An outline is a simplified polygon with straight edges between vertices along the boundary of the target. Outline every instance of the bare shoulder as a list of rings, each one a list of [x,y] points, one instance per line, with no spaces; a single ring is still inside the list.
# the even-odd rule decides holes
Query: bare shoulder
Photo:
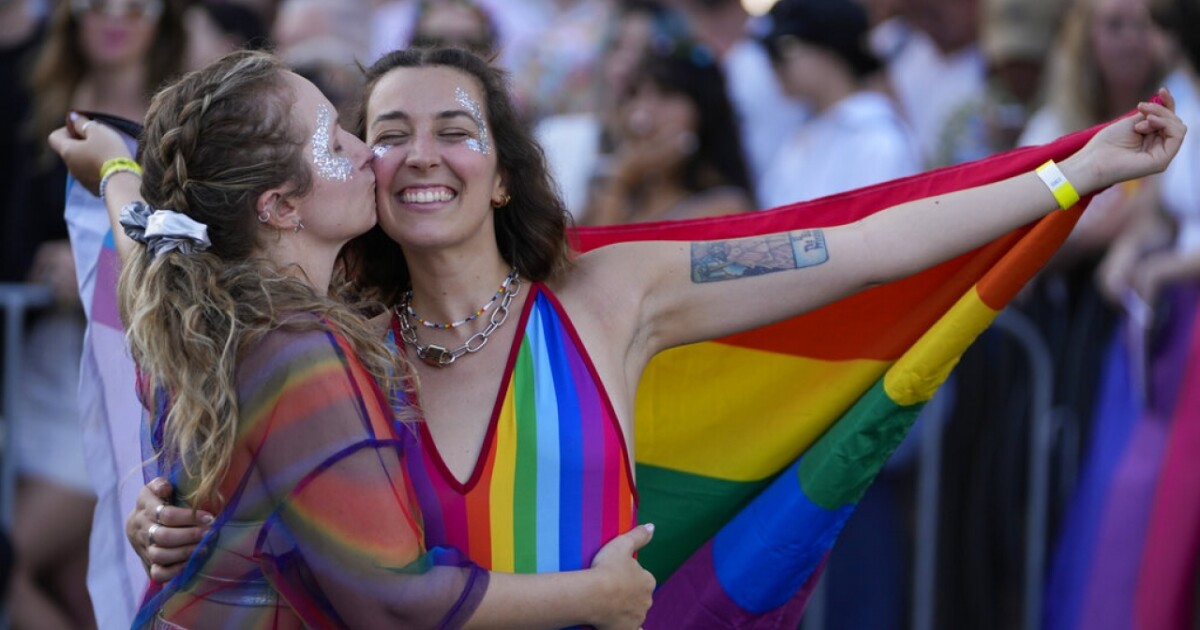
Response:
[[[607,344],[627,342],[642,316],[646,298],[652,284],[651,280],[663,256],[660,248],[649,242],[625,242],[602,247],[579,255],[568,268],[554,276],[547,283],[582,330],[587,327],[603,337]]]
[[[646,250],[644,243],[623,243],[598,249],[579,256],[568,269],[547,280],[546,284],[557,297],[589,355],[621,418],[631,418],[630,406],[640,373],[648,357],[646,339],[646,284],[630,260]]]
[[[571,295],[567,299],[587,302],[600,301],[631,307],[641,302],[661,274],[669,272],[674,265],[669,264],[674,261],[686,264],[687,244],[683,242],[651,241],[617,243],[598,248],[577,256],[568,269],[554,278],[551,287],[564,296]]]

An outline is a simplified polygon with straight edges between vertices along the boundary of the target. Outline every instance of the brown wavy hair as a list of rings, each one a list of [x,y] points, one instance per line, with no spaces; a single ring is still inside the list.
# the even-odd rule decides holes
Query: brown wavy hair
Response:
[[[191,483],[183,496],[193,505],[220,503],[219,487],[231,460],[240,421],[235,373],[238,360],[271,330],[322,330],[328,324],[346,337],[385,391],[400,391],[407,383],[407,365],[386,347],[383,339],[356,310],[255,255],[266,232],[256,221],[258,199],[265,191],[282,186],[292,197],[302,197],[312,188],[311,169],[303,157],[306,132],[292,121],[293,92],[285,79],[286,68],[273,55],[240,50],[186,76],[156,95],[148,112],[138,156],[145,172],[140,194],[152,207],[173,209],[207,225],[212,248],[200,253],[136,254],[125,263],[118,285],[121,312],[134,358],[154,391],[164,393],[169,402],[163,433],[162,455],[168,465],[181,463]]]
[[[76,90],[90,68],[80,42],[80,25],[73,11],[71,0],[59,0],[49,23],[47,36],[35,61],[30,79],[35,102],[32,108],[31,132],[34,139],[44,139],[56,128],[63,124]],[[147,74],[143,89],[146,100],[160,87],[181,73],[188,36],[183,25],[184,4],[182,0],[162,0],[162,12],[157,19],[155,36],[145,60]],[[42,158],[51,158],[53,153],[43,141]]]
[[[397,50],[387,54],[365,71],[366,84],[357,119],[357,134],[365,139],[367,103],[381,78],[397,68],[448,67],[465,72],[478,80],[485,93],[487,122],[497,153],[499,166],[511,203],[492,212],[500,255],[525,278],[534,281],[544,280],[568,264],[570,249],[567,238],[569,215],[551,179],[543,151],[517,113],[512,103],[505,73],[472,53],[455,48]],[[390,304],[397,303],[411,285],[411,278],[400,247],[377,226],[351,243],[346,250],[347,270],[368,294]]]

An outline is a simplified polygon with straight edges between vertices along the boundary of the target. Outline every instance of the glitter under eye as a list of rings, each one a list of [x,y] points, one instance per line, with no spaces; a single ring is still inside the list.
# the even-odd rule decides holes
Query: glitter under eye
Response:
[[[486,124],[479,104],[471,98],[470,94],[459,86],[455,91],[456,100],[473,118],[479,130],[479,139],[472,138],[467,140],[466,144],[470,149],[485,155],[489,154],[491,150],[490,140]]]
[[[377,144],[372,147],[372,152],[376,158],[381,158],[394,146],[392,145]]]
[[[313,160],[319,175],[324,178],[332,181],[345,182],[352,176],[353,166],[348,157],[335,155],[330,151],[331,129],[333,118],[331,108],[326,105],[321,105],[318,110],[316,128],[312,137],[312,150]]]

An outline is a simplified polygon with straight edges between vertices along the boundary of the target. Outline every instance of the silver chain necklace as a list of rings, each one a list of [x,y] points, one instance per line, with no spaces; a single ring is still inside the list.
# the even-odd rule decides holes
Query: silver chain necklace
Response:
[[[506,287],[499,306],[491,312],[488,325],[481,331],[474,334],[459,346],[451,349],[435,344],[420,344],[416,331],[410,322],[407,314],[411,301],[411,291],[407,296],[405,302],[395,308],[399,320],[401,337],[404,343],[415,348],[417,357],[429,365],[441,368],[449,367],[460,357],[466,354],[478,352],[485,346],[490,336],[506,321],[512,301],[519,292],[522,283],[519,275],[514,268],[511,281]]]

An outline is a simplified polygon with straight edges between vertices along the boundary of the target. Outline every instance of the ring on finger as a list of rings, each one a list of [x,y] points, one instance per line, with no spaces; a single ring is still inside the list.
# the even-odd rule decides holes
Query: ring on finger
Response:
[[[169,505],[165,503],[161,503],[155,510],[155,520],[156,524],[162,525],[161,515],[162,515],[163,510]]]
[[[87,120],[84,124],[80,126],[79,130],[81,133],[86,131],[89,127],[96,122],[94,119],[92,120]]]
[[[156,546],[155,535],[156,531],[162,526],[156,522],[155,524],[151,524],[148,530],[148,538],[149,546]]]

